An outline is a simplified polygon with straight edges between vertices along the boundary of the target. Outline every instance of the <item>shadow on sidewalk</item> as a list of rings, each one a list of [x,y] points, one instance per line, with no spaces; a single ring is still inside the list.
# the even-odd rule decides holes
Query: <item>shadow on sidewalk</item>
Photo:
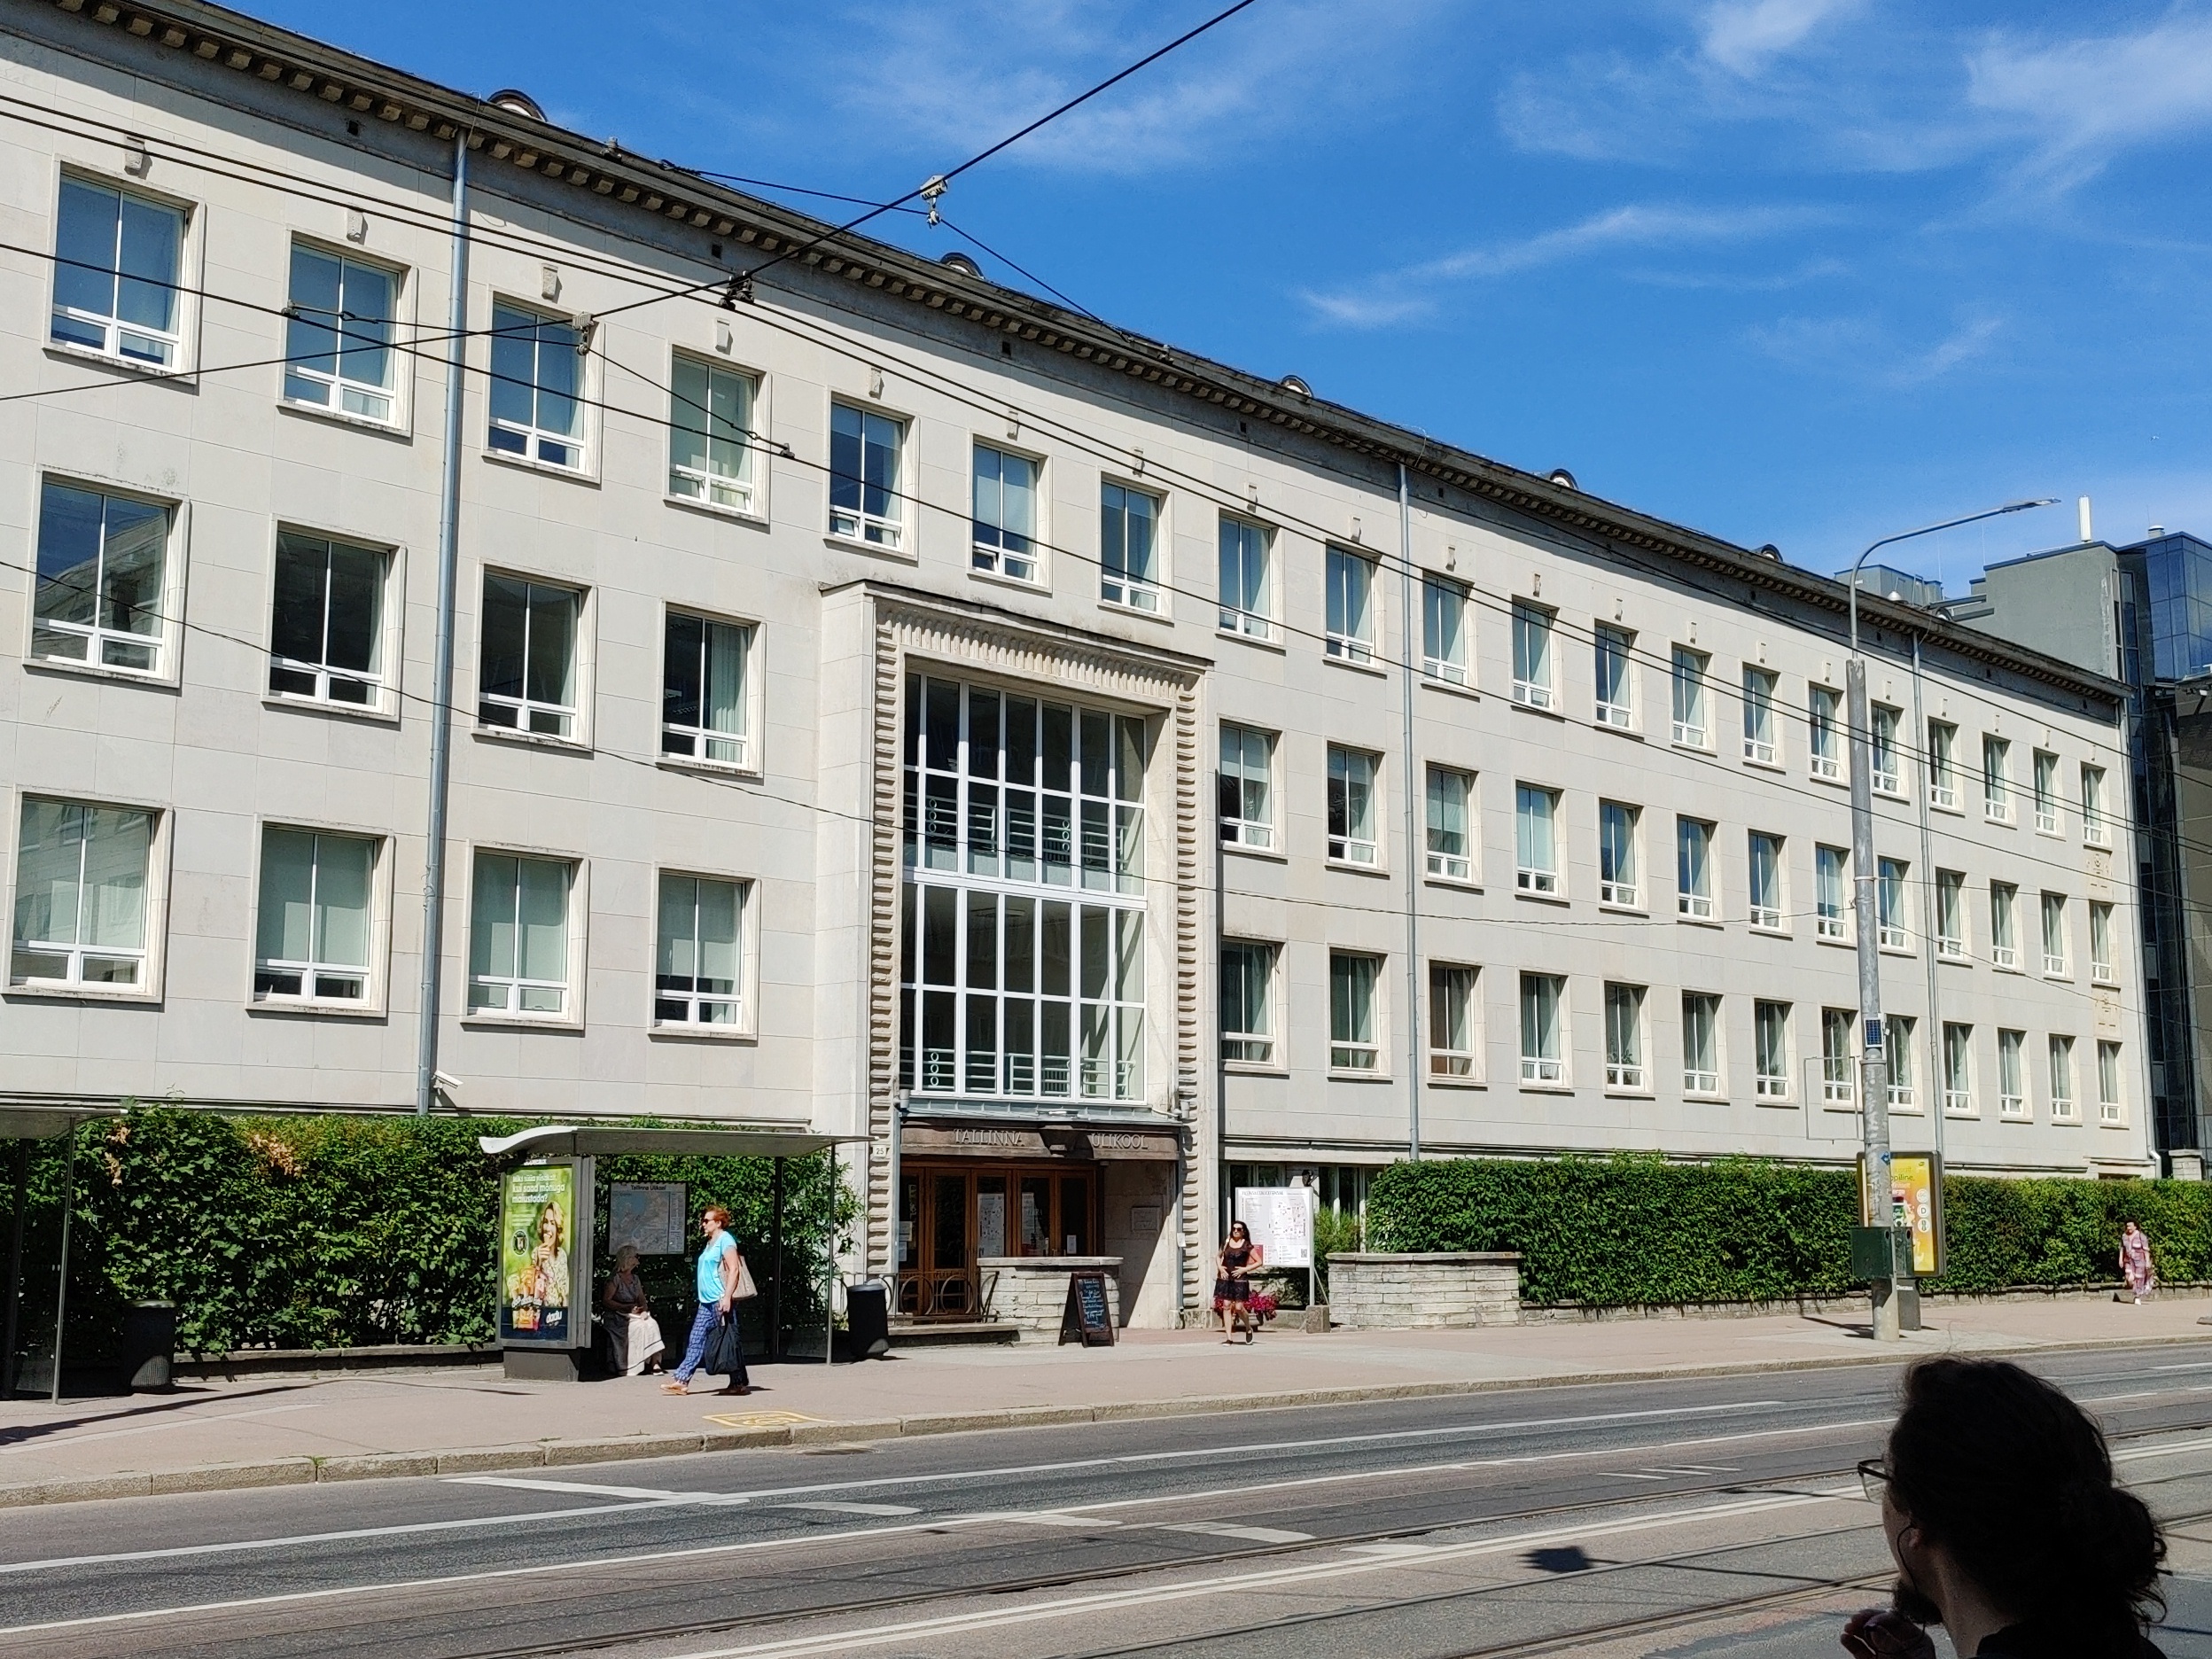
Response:
[[[136,1418],[184,1410],[196,1405],[293,1392],[307,1384],[287,1383],[235,1393],[209,1389],[191,1390],[185,1398],[169,1398],[160,1402],[108,1412],[66,1418],[43,1423],[15,1425],[0,1428],[0,1448],[13,1446],[81,1427],[111,1424]]]

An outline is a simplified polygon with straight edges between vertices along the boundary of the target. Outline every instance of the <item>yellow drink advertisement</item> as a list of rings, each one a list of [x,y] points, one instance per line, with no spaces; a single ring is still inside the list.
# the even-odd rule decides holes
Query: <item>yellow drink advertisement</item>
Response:
[[[578,1164],[568,1162],[515,1167],[502,1175],[500,1208],[500,1281],[499,1336],[503,1342],[565,1346],[572,1344],[574,1252],[589,1247],[578,1240]]]

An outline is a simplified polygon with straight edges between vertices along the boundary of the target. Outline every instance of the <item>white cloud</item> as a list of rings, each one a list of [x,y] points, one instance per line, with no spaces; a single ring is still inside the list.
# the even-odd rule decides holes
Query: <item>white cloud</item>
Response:
[[[1702,48],[1705,56],[1739,76],[1757,74],[1776,58],[1794,50],[1822,24],[1858,7],[1858,0],[1722,0],[1707,10],[1702,24]]]
[[[2030,136],[2027,174],[2052,189],[2066,189],[2083,182],[2125,149],[2160,142],[2212,124],[2212,19],[2176,14],[2142,31],[2033,44],[2009,38],[1996,38],[1967,59],[1969,104]]]
[[[1787,366],[1887,389],[1904,389],[1928,384],[1986,353],[2006,327],[2004,318],[1985,314],[1967,316],[1941,339],[1922,347],[1902,344],[1886,324],[1867,316],[1788,317],[1746,331],[1749,342],[1773,360]]]

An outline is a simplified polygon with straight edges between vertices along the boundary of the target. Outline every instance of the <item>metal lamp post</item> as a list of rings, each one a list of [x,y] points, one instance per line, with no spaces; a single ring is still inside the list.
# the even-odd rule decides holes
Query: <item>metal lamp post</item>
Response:
[[[1877,870],[1871,795],[1871,739],[1865,662],[1859,649],[1858,595],[1861,572],[1869,556],[1885,546],[1987,518],[2054,504],[2056,497],[2020,501],[1887,537],[1870,544],[1853,564],[1850,581],[1850,654],[1846,675],[1850,770],[1851,853],[1854,868],[1854,916],[1862,1039],[1860,1084],[1865,1184],[1873,1213],[1863,1218],[1867,1225],[1887,1228],[1891,1164],[1886,1038],[1881,1009],[1876,880]],[[1894,1260],[1891,1273],[1872,1281],[1872,1325],[1876,1341],[1896,1340],[1902,1334]]]

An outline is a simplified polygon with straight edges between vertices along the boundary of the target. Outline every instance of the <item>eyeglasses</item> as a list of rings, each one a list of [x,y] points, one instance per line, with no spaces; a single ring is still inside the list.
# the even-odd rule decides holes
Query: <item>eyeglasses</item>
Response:
[[[1891,1478],[1884,1459],[1877,1457],[1861,1460],[1856,1467],[1864,1495],[1868,1502],[1878,1504],[1882,1502],[1886,1489]]]

